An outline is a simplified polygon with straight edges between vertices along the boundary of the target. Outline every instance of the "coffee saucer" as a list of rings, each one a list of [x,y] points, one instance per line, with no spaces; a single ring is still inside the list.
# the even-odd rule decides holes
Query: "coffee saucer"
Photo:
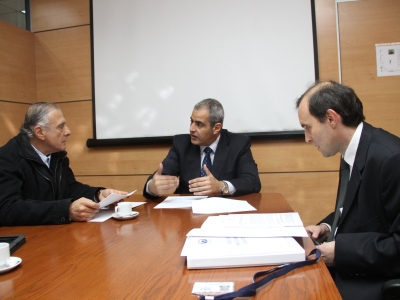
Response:
[[[138,216],[140,212],[132,211],[132,213],[128,215],[124,216],[120,216],[120,215],[116,213],[112,214],[112,216],[114,219],[121,220],[127,220],[132,219]]]
[[[7,272],[13,269],[19,265],[22,261],[22,259],[18,257],[15,257],[11,256],[9,260],[9,264],[3,267],[0,267],[0,274],[3,273]]]

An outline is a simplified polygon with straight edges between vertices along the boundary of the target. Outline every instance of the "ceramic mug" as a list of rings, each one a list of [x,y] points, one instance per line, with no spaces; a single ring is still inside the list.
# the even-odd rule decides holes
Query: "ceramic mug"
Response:
[[[10,252],[9,243],[5,243],[4,242],[0,243],[0,268],[1,268],[5,267],[9,265],[10,256]]]
[[[129,202],[120,202],[115,208],[115,212],[117,213],[119,217],[122,217],[127,216],[132,214],[132,204]]]

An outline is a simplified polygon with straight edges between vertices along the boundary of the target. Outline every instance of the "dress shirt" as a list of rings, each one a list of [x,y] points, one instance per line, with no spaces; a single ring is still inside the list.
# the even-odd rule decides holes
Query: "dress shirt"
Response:
[[[33,148],[37,153],[45,164],[50,168],[51,154],[48,156],[47,156],[42,153],[31,144],[31,145]]]

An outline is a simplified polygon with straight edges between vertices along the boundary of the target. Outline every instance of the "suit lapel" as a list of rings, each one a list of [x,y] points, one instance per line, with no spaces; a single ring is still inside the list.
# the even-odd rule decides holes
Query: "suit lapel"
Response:
[[[185,157],[187,158],[186,161],[187,167],[189,171],[190,177],[188,178],[192,179],[200,177],[200,168],[201,164],[200,160],[201,156],[200,151],[200,147],[192,144],[189,148],[188,152]]]
[[[222,130],[220,140],[218,144],[216,152],[214,156],[212,171],[213,176],[218,179],[223,177],[222,176],[224,166],[229,155],[230,150],[229,143],[229,139],[227,135],[226,130]]]
[[[367,154],[371,139],[372,135],[372,128],[368,123],[364,123],[362,132],[357,150],[356,156],[353,167],[350,180],[348,185],[344,202],[343,207],[342,215],[339,221],[338,226],[345,218],[355,198],[358,189],[361,183],[362,179],[362,174],[365,166]]]

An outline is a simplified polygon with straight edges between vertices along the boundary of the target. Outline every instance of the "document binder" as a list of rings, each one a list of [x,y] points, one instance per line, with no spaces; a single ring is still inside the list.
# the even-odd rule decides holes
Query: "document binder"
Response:
[[[181,255],[187,257],[187,269],[200,269],[223,268],[273,265],[303,261],[305,260],[305,250],[297,243],[295,239],[291,237],[277,238],[221,238],[199,237],[188,237],[185,244]]]

